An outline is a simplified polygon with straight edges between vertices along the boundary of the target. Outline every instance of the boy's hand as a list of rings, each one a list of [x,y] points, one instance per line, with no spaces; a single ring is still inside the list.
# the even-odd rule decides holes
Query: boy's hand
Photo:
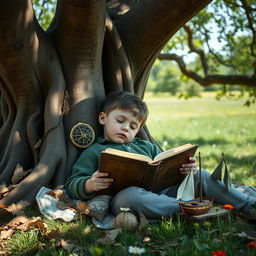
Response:
[[[193,171],[193,174],[196,175],[197,171],[197,161],[195,157],[190,157],[189,159],[190,163],[184,164],[181,166],[180,171],[184,176],[185,174],[185,176],[189,174],[189,172]]]
[[[108,174],[107,172],[99,172],[97,169],[97,171],[93,173],[92,177],[87,180],[85,184],[85,191],[88,195],[89,194],[93,192],[102,190],[107,188],[112,184],[113,180],[112,178],[105,178],[109,175]]]

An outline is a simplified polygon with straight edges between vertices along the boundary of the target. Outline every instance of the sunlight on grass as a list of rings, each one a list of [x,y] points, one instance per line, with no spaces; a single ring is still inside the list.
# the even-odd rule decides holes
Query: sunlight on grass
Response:
[[[248,108],[243,106],[245,99],[234,100],[228,99],[216,100],[213,94],[208,93],[201,98],[194,98],[186,100],[168,96],[154,97],[146,94],[145,98],[150,112],[147,124],[151,134],[164,149],[167,149],[187,143],[193,143],[198,144],[202,157],[202,167],[208,171],[212,172],[220,159],[221,153],[224,152],[233,180],[237,182],[242,182],[251,185],[256,185],[256,129],[255,124],[256,109],[254,105]]]
[[[31,231],[25,232],[20,231],[14,234],[12,238],[7,244],[7,248],[11,255],[18,255],[16,256],[25,255],[34,255],[33,252],[38,249],[41,243],[39,240],[39,232],[32,229]]]

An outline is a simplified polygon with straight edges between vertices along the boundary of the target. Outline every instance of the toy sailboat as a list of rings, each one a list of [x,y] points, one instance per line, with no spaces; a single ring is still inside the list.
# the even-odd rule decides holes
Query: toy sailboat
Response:
[[[181,184],[178,190],[177,197],[178,202],[180,205],[182,213],[187,216],[196,215],[207,213],[212,206],[213,205],[213,201],[214,200],[205,198],[203,200],[202,191],[202,184],[201,163],[201,156],[199,151],[199,180],[200,178],[199,185],[199,190],[200,194],[198,199],[195,195],[194,176],[192,171],[191,171],[184,180]]]

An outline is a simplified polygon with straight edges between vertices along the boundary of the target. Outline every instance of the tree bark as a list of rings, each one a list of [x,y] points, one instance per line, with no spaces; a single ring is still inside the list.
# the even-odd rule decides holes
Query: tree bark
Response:
[[[8,185],[12,183],[12,177],[17,165],[21,165],[25,170],[32,169],[31,173],[26,177],[0,201],[7,205],[22,200],[33,201],[38,190],[43,186],[55,186],[64,183],[81,150],[75,147],[69,139],[70,130],[77,122],[86,122],[93,127],[97,135],[102,133],[97,121],[97,113],[106,94],[114,90],[127,90],[143,97],[150,69],[162,48],[180,27],[211,1],[209,0],[162,0],[120,1],[86,0],[59,0],[54,18],[48,30],[44,31],[39,25],[34,15],[33,6],[29,0],[0,0],[0,123],[0,183]],[[150,133],[145,129],[141,135],[150,139]]]

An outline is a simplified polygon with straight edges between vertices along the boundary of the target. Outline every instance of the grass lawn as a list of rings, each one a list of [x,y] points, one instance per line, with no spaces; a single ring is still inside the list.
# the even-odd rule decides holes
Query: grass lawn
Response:
[[[245,99],[236,100],[224,99],[217,101],[212,93],[205,93],[202,98],[193,98],[188,100],[180,99],[176,97],[165,96],[153,97],[149,94],[146,95],[145,100],[148,105],[150,115],[147,124],[151,134],[162,147],[166,149],[181,145],[187,143],[193,143],[198,144],[202,159],[202,168],[212,172],[220,159],[221,154],[223,151],[234,182],[241,182],[250,185],[256,186],[256,106],[254,105],[248,108],[243,106]]]
[[[116,238],[111,236],[104,239],[105,233],[99,230],[94,226],[89,218],[83,218],[71,223],[43,219],[34,226],[19,228],[15,227],[9,240],[4,237],[8,229],[0,229],[0,255],[73,256],[114,256],[139,255],[151,256],[155,255],[164,256],[207,256],[211,255],[222,256],[239,256],[243,255],[256,256],[256,226],[249,224],[231,211],[225,218],[218,218],[208,222],[188,222],[178,216],[177,220],[173,218],[162,219],[160,223],[149,224],[132,232],[122,230]],[[202,167],[211,172],[216,166],[222,152],[225,153],[227,163],[234,181],[256,186],[256,134],[255,121],[256,109],[254,105],[249,108],[243,107],[243,99],[237,100],[226,100],[216,101],[212,94],[208,93],[201,98],[195,98],[187,100],[182,100],[172,97],[161,96],[153,97],[148,93],[145,98],[150,111],[150,116],[147,123],[151,134],[164,149],[175,147],[187,143],[197,143],[202,156]],[[26,212],[29,217],[39,215],[38,211]]]

